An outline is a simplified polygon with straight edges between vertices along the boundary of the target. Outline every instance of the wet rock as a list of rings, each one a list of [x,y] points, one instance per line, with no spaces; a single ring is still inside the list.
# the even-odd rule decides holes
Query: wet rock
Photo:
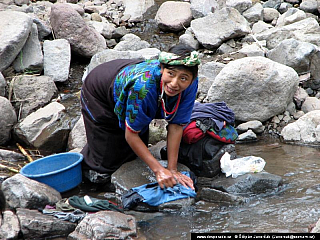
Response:
[[[59,192],[45,184],[39,182],[28,178],[20,174],[17,174],[5,180],[2,184],[2,190],[5,196],[8,206],[15,209],[18,208],[25,208],[34,209],[43,208],[47,205],[53,205],[60,200],[61,200],[61,196]]]
[[[220,205],[218,206],[223,206],[236,205],[244,203],[246,201],[244,197],[238,196],[228,193],[216,189],[205,187],[203,187],[199,192],[197,197],[202,200],[212,203],[217,203]]]
[[[3,212],[3,216],[4,217],[0,218],[0,239],[18,239],[18,235],[20,231],[20,225],[19,221],[17,217],[13,212],[8,210]]]
[[[10,162],[22,161],[26,160],[26,157],[22,154],[12,151],[8,150],[0,149],[0,159],[3,160]]]
[[[42,71],[43,67],[43,55],[38,35],[37,25],[34,22],[32,26],[31,32],[24,46],[14,62],[13,61],[13,66],[16,72],[23,72],[25,71],[34,73],[38,73]]]
[[[52,78],[56,82],[63,82],[67,80],[69,76],[70,63],[71,59],[71,51],[69,42],[65,39],[57,39],[51,41],[45,40],[43,44],[44,58],[44,75]]]
[[[0,67],[0,72],[4,70],[9,67],[21,50],[26,42],[32,27],[33,19],[26,14],[21,12],[11,11],[2,11],[0,15],[0,30],[1,28],[0,36],[0,60],[1,58]]]
[[[96,213],[87,215],[78,225],[74,231],[68,237],[68,239],[104,239],[131,239],[137,236],[136,221],[134,217],[130,215],[126,215],[122,213],[110,211],[101,211]]]
[[[68,135],[71,129],[71,122],[67,115],[66,116],[65,108],[63,105],[56,102],[53,102],[31,114],[17,124],[14,128],[14,133],[17,138],[25,143],[30,146],[41,149],[44,149],[49,152],[54,153],[64,151],[66,148]]]
[[[60,39],[61,38],[68,40],[71,46],[71,50],[81,56],[90,58],[91,57],[98,52],[103,50],[106,48],[106,44],[105,40],[96,30],[89,27],[82,18],[79,13],[67,4],[54,4],[51,9],[51,17],[50,15],[51,25],[53,30],[56,38]]]
[[[265,172],[260,172],[258,173],[250,173],[239,176],[236,178],[234,178],[222,176],[216,179],[212,180],[210,188],[221,190],[221,191],[233,194],[240,194],[243,196],[253,194],[259,194],[277,190],[277,188],[281,186],[283,181],[281,177],[276,175]]]
[[[150,45],[147,41],[141,40],[141,38],[133,34],[126,34],[121,38],[119,43],[114,47],[114,50],[121,51],[129,51],[127,50],[136,51],[142,49],[149,48],[150,46]]]
[[[250,142],[255,141],[257,140],[257,136],[251,129],[243,133],[239,134],[239,135],[236,141],[238,142],[236,143],[245,142]]]
[[[166,31],[172,31],[177,32],[182,30],[190,26],[190,23],[192,19],[192,15],[190,7],[190,3],[184,2],[171,1],[167,1],[162,4],[158,10],[156,15],[155,18],[156,23],[161,30]]]
[[[58,91],[56,86],[51,78],[47,76],[27,75],[22,75],[13,79],[10,86],[13,86],[13,98],[15,102],[14,106],[19,113],[20,111],[20,120],[26,117],[33,112],[39,108],[44,106],[50,102],[52,98],[56,96]]]
[[[37,210],[33,210],[18,208],[16,214],[19,220],[20,224],[21,231],[24,239],[44,239],[50,237],[65,237],[72,232],[76,228],[76,224],[68,221],[61,220],[53,216],[43,214]]]
[[[312,112],[310,111],[316,110],[320,110],[320,100],[318,98],[314,97],[307,97],[303,103],[301,107],[301,110],[305,113]]]
[[[0,96],[0,107],[1,105],[0,112],[0,145],[4,144],[11,139],[11,130],[13,126],[17,121],[17,117],[13,107],[8,99]]]
[[[309,144],[314,144],[318,145],[320,141],[320,127],[319,123],[320,115],[320,110],[315,110],[309,112],[302,116],[296,121],[294,122],[289,124],[283,128],[281,132],[281,136],[283,137],[284,141],[291,142],[297,142]]]
[[[225,101],[230,108],[234,111],[237,120],[243,121],[258,120],[263,122],[276,115],[284,112],[288,103],[292,101],[292,98],[298,86],[299,78],[296,72],[291,68],[263,57],[247,57],[241,59],[235,60],[227,64],[220,72],[215,79],[209,90],[205,102],[212,102]]]
[[[205,48],[210,49],[214,49],[220,46],[224,42],[229,39],[246,36],[251,30],[248,22],[238,11],[233,8],[224,8],[221,10],[217,11],[202,18],[196,19],[191,21],[191,27],[197,39]]]
[[[0,96],[4,97],[6,93],[6,88],[7,86],[6,81],[1,72],[0,73]]]
[[[236,128],[237,132],[242,133],[248,131],[250,129],[255,133],[259,134],[263,133],[263,132],[265,128],[261,122],[257,120],[253,120],[251,121],[247,121],[249,122],[239,124]]]
[[[87,141],[83,117],[81,116],[74,126],[69,135],[68,140],[68,149],[73,149],[77,148],[81,149],[86,145]]]
[[[303,42],[292,39],[286,39],[279,43],[280,44],[267,53],[267,58],[290,67],[291,67],[299,73],[309,72],[311,63],[310,60],[311,58],[318,49],[315,45],[307,42]]]
[[[130,189],[136,187],[153,182],[156,182],[156,178],[150,168],[140,159],[136,159],[136,160],[123,164],[116,172],[111,175],[111,181],[114,185],[116,189],[116,193],[120,196],[122,195]],[[154,210],[170,211],[170,207],[174,207],[174,210],[177,210],[177,206],[181,208],[188,206],[194,202],[194,200],[190,201],[187,199],[180,199],[180,201],[175,203],[166,204],[166,203],[160,205],[156,207],[149,206],[143,203],[139,204],[134,210],[141,211],[156,211]],[[183,165],[178,163],[178,171],[190,171],[187,167]],[[167,166],[167,161],[159,160],[160,164],[165,167]]]

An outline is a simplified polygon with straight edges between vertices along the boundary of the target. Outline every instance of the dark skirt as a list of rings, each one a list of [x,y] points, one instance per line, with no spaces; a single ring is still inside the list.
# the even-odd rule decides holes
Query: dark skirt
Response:
[[[116,76],[120,70],[126,66],[140,62],[142,60],[115,60],[100,65],[91,71],[86,78],[83,84],[81,92],[81,107],[87,138],[87,143],[81,152],[84,158],[83,165],[83,169],[91,169],[100,173],[107,173],[111,174],[117,170],[121,165],[136,158],[136,155],[128,144],[125,139],[125,131],[119,127],[119,121],[114,112],[114,108],[115,104],[113,98],[113,84]],[[140,136],[143,142],[147,145],[148,141],[148,131]]]

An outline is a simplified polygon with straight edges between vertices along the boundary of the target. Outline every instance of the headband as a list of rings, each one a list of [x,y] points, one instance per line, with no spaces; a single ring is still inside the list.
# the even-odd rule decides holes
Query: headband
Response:
[[[182,59],[178,59],[181,58],[181,57],[173,53],[166,52],[162,52],[160,53],[158,58],[160,63],[171,65],[184,65],[188,67],[195,66],[200,64],[199,55],[197,51],[192,51],[190,54],[190,56],[188,56]]]

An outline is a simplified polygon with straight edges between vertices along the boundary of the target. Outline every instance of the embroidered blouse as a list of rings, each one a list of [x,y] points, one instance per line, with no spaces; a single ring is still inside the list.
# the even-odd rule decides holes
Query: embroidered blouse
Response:
[[[117,76],[114,83],[114,96],[115,106],[114,110],[119,120],[119,125],[123,130],[125,127],[134,132],[145,132],[148,128],[150,122],[156,118],[165,119],[170,123],[184,125],[189,122],[197,92],[198,84],[198,78],[194,79],[190,86],[182,92],[180,103],[176,112],[166,117],[165,116],[159,100],[160,95],[161,69],[160,64],[158,60],[146,60],[146,61],[136,64],[128,66],[121,70]],[[170,97],[166,103],[167,111],[168,109],[173,109],[178,96]]]

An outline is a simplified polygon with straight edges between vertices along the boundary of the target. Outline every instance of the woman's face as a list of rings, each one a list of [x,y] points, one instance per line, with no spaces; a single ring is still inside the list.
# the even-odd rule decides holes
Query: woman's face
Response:
[[[167,96],[174,96],[182,92],[183,91],[192,83],[193,77],[192,73],[190,72],[191,71],[174,68],[170,69],[166,68],[163,68],[163,66],[161,66],[161,71],[162,75],[161,79],[164,86],[164,90]]]

